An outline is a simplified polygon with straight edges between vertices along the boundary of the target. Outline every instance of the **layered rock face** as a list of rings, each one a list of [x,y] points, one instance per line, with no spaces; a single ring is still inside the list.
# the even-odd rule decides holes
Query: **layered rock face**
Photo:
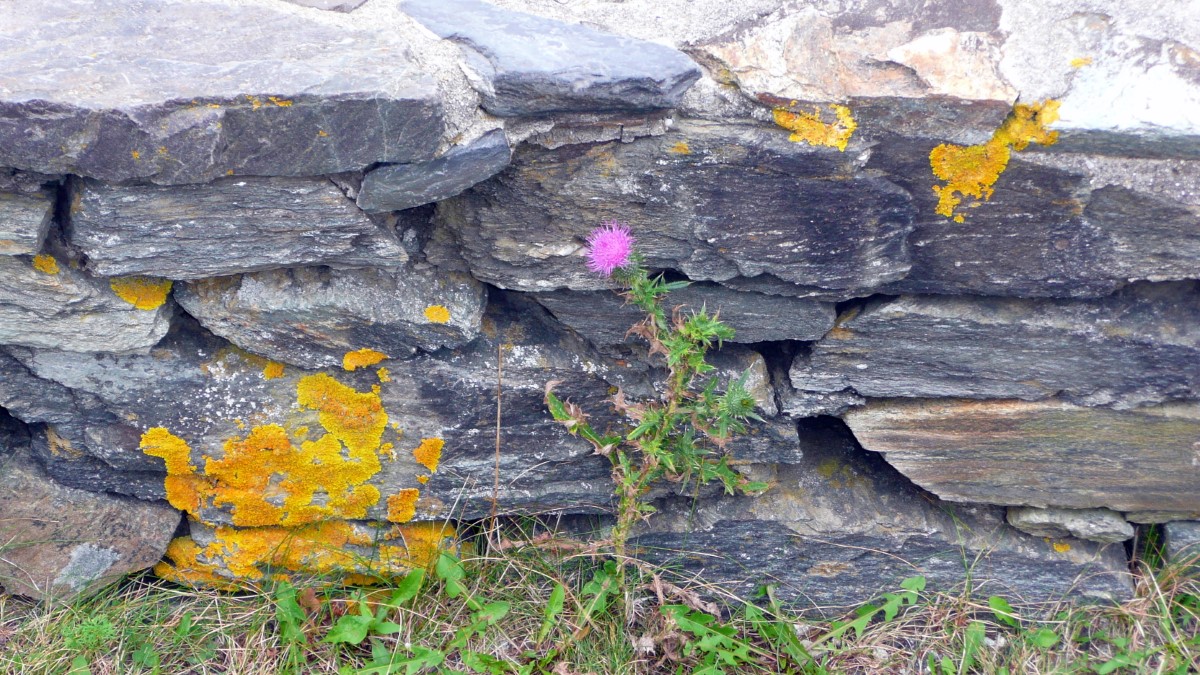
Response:
[[[1196,73],[1200,34],[1161,4],[1134,2],[1100,12],[1081,0],[1048,5],[999,0],[921,4],[687,0],[552,3],[518,0],[72,2],[8,1],[0,18],[21,40],[0,45],[0,489],[0,584],[7,592],[54,598],[89,591],[117,575],[148,567],[179,582],[231,587],[281,572],[360,581],[397,574],[456,544],[456,525],[493,514],[605,515],[613,508],[610,464],[552,420],[541,401],[548,382],[613,432],[629,428],[608,400],[658,397],[664,362],[626,331],[641,317],[584,264],[587,234],[606,220],[629,224],[647,267],[692,284],[668,297],[671,308],[717,312],[737,333],[713,358],[719,382],[744,373],[762,419],[727,449],[737,470],[770,486],[764,494],[727,496],[655,485],[658,513],[632,535],[638,554],[748,593],[769,582],[796,608],[827,613],[872,598],[916,574],[941,591],[971,585],[1015,600],[1120,599],[1132,593],[1123,544],[1140,524],[1163,524],[1170,555],[1186,561],[1200,516],[1200,86]]]

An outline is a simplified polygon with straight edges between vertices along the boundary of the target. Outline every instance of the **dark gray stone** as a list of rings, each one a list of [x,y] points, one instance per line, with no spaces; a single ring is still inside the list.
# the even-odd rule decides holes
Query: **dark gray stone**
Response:
[[[40,252],[53,216],[56,193],[47,184],[54,177],[9,170],[0,170],[0,255],[36,254]]]
[[[36,0],[5,2],[2,11],[7,34],[20,37],[0,53],[0,165],[49,173],[76,174],[111,181],[141,179],[163,184],[202,182],[231,174],[304,176],[360,169],[376,162],[413,162],[431,158],[441,141],[444,126],[442,106],[435,82],[413,62],[410,41],[389,25],[338,27],[280,5],[212,0],[70,0],[52,5]]]
[[[677,269],[693,280],[724,280],[770,274],[811,294],[852,295],[903,277],[909,268],[906,238],[911,229],[912,206],[908,195],[889,181],[856,172],[853,154],[788,142],[786,132],[774,127],[683,122],[671,133],[629,142],[519,150],[512,165],[492,179],[438,205],[440,222],[454,231],[458,252],[430,251],[430,259],[462,254],[476,278],[502,287],[538,291],[559,289],[596,290],[608,288],[608,282],[587,270],[583,256],[587,234],[606,220],[628,222],[649,267]]]
[[[771,488],[762,496],[670,501],[635,531],[634,552],[655,563],[673,565],[684,575],[720,584],[747,598],[762,584],[775,584],[777,597],[798,610],[824,614],[842,614],[845,609],[897,589],[905,577],[924,575],[929,589],[957,593],[969,579],[972,596],[1000,595],[1018,604],[1050,601],[1069,596],[1111,601],[1129,598],[1132,593],[1123,547],[1071,539],[1049,541],[1021,534],[1004,523],[1002,509],[945,504],[914,487],[879,458],[862,451],[845,431],[821,419],[801,426],[802,463],[770,469]]]
[[[1106,508],[1121,512],[1149,510],[1200,512],[1200,467],[1195,443],[1200,434],[1200,403],[1182,402],[1125,410],[1079,407],[1056,400],[1039,401],[911,400],[874,400],[843,417],[865,449],[885,453],[887,461],[920,486],[950,501],[1077,509]]]
[[[1135,536],[1134,528],[1120,514],[1108,509],[1065,509],[1053,508],[1047,509],[1027,507],[1010,507],[1007,511],[1007,520],[1009,524],[1025,533],[1037,536],[1058,538],[1072,537],[1105,543],[1115,543],[1131,539]]]
[[[1176,521],[1163,524],[1165,552],[1167,560],[1174,564],[1187,564],[1196,570],[1200,570],[1200,521]]]
[[[77,595],[89,593],[128,574],[148,568],[160,560],[180,520],[179,512],[162,502],[150,503],[122,497],[98,494],[61,486],[51,481],[26,452],[18,452],[6,459],[0,459],[0,475],[5,476],[0,491],[0,540],[3,544],[3,553],[0,557],[0,585],[9,593],[45,600],[67,600]]]
[[[35,267],[33,261],[24,256],[0,256],[0,344],[83,351],[122,351],[153,346],[167,331],[174,306],[165,297],[163,303],[152,309],[140,309],[116,295],[108,280],[94,278],[75,269],[65,260],[55,260],[52,266]]]
[[[74,182],[68,239],[87,256],[87,268],[102,275],[144,274],[174,279],[192,279],[308,264],[393,266],[405,262],[409,256],[393,233],[375,224],[331,181],[321,178],[247,178],[227,178],[204,185],[164,186],[117,186],[86,179]]]
[[[346,352],[367,348],[398,358],[406,358],[418,351],[460,346],[478,336],[485,302],[484,286],[467,275],[443,273],[425,263],[389,269],[342,270],[319,267],[274,270],[200,280],[182,285],[176,292],[177,302],[206,328],[250,352],[304,368],[340,367]]]
[[[1093,300],[972,298],[948,296],[911,296],[873,302],[840,318],[837,327],[813,346],[811,354],[796,358],[790,373],[794,387],[822,394],[849,390],[870,397],[937,397],[1045,399],[1056,394],[1079,404],[1130,406],[1169,400],[1200,398],[1200,370],[1194,366],[1200,354],[1200,284],[1193,281],[1156,284],[1134,284],[1110,297]]]
[[[472,82],[482,97],[484,110],[499,116],[537,115],[546,113],[639,110],[675,107],[686,90],[700,75],[700,70],[687,56],[669,47],[502,8],[477,0],[404,0],[402,10],[440,36],[458,43],[469,66],[476,72]]]
[[[512,152],[503,130],[497,129],[464,146],[456,146],[440,157],[426,162],[385,166],[372,170],[365,175],[357,199],[358,206],[368,212],[377,212],[401,210],[449,198],[476,184],[493,176],[509,164]]]
[[[735,330],[733,342],[744,343],[784,340],[817,340],[834,325],[834,306],[830,303],[749,292],[740,292],[710,283],[696,283],[667,295],[665,303],[668,308],[678,307],[685,313],[706,308],[710,314],[719,312],[719,318]],[[534,298],[553,313],[556,318],[596,344],[618,344],[626,341],[626,331],[645,316],[636,306],[626,304],[623,298],[612,291],[581,292],[563,291],[533,294]]]
[[[28,450],[30,443],[29,431],[21,421],[11,415],[7,410],[0,408],[0,465],[4,462],[5,458],[17,452],[24,452]]]

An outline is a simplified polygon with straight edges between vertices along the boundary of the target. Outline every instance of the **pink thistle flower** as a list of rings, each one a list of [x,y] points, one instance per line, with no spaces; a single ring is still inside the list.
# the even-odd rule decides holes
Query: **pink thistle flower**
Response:
[[[592,271],[610,277],[615,269],[626,266],[630,261],[635,241],[627,225],[614,221],[607,221],[593,231],[588,237],[587,266]]]

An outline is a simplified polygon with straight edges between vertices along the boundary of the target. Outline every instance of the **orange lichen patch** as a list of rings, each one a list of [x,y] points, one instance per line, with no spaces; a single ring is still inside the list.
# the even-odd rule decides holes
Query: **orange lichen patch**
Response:
[[[213,506],[231,506],[233,524],[241,526],[298,525],[334,518],[364,518],[368,508],[378,502],[380,495],[378,489],[364,482],[381,469],[376,453],[350,451],[350,457],[343,456],[342,446],[335,434],[330,433],[315,441],[304,441],[299,448],[293,446],[284,427],[272,424],[253,428],[244,439],[230,439],[225,443],[223,459],[207,459],[205,473],[212,486]]]
[[[343,369],[347,371],[353,371],[359,368],[371,366],[389,358],[386,354],[368,348],[364,348],[355,351],[351,351],[346,353],[343,358]]]
[[[322,137],[327,137],[328,135],[327,131],[322,130],[318,130],[317,136]]]
[[[401,523],[410,521],[415,515],[417,501],[419,497],[419,490],[415,488],[405,488],[387,498],[387,519],[392,522]]]
[[[417,481],[422,484],[427,484],[430,478],[430,475],[420,475],[416,477]]]
[[[172,280],[167,280],[142,276],[131,276],[110,279],[110,287],[116,295],[138,309],[145,310],[156,310],[164,304],[173,284]]]
[[[290,107],[293,105],[293,101],[273,96],[269,96],[268,99],[271,103],[279,107]]]
[[[83,452],[73,447],[69,440],[60,437],[53,426],[46,426],[44,431],[50,453],[56,457],[68,457],[74,459],[78,459],[84,456]]]
[[[34,256],[32,264],[35,269],[49,275],[55,275],[59,273],[59,268],[56,259],[50,255],[46,254],[39,254]]]
[[[680,140],[671,146],[668,150],[669,153],[686,155],[691,153],[690,147],[686,141]]]
[[[828,107],[833,111],[836,118],[833,122],[821,122],[821,110],[814,105],[811,113],[801,112],[793,112],[781,107],[773,109],[773,119],[777,125],[792,132],[788,139],[793,142],[805,142],[811,145],[834,147],[844,151],[853,133],[857,128],[857,124],[847,106],[832,104]]]
[[[1089,65],[1093,63],[1093,57],[1076,57],[1078,58],[1073,58],[1070,62],[1071,67],[1076,68],[1080,68]]]
[[[158,457],[164,460],[168,475],[175,476],[180,476],[193,474],[197,468],[191,461],[191,450],[188,444],[181,438],[173,434],[164,427],[155,427],[148,430],[142,435],[139,448],[146,455]]]
[[[1056,552],[1061,553],[1065,553],[1071,550],[1071,544],[1064,542],[1057,541],[1053,543],[1053,548]]]
[[[377,376],[380,382],[386,383],[391,381],[390,375],[390,371],[386,367],[382,367],[377,370]]]
[[[382,456],[388,456],[393,462],[396,458],[396,455],[394,447],[394,444],[389,442],[381,445],[379,449],[379,454]]]
[[[337,575],[347,581],[371,583],[387,582],[414,568],[429,568],[442,550],[454,547],[455,529],[439,523],[417,523],[392,526],[380,542],[343,521],[333,521],[294,528],[270,527],[243,529],[218,526],[213,542],[202,548],[189,537],[176,538],[167,549],[168,562],[161,563],[154,568],[156,575],[184,584],[229,589],[291,573],[328,576]]]
[[[430,305],[425,308],[424,315],[429,322],[441,324],[446,323],[451,319],[449,309],[441,305]]]
[[[132,150],[134,151],[131,151],[131,155],[132,159],[137,160],[141,159],[140,158],[140,152],[136,150]]]
[[[440,438],[423,438],[418,446],[413,451],[414,458],[431,472],[436,472],[440,459],[444,444],[444,440]]]
[[[264,367],[262,371],[263,377],[268,380],[277,379],[282,377],[284,373],[284,368],[283,364],[273,361],[269,361]]]
[[[966,196],[977,200],[972,206],[990,200],[993,193],[993,185],[1006,168],[1012,152],[1024,150],[1031,142],[1049,146],[1057,141],[1058,133],[1047,129],[1047,125],[1057,120],[1060,103],[1051,99],[1041,103],[1029,105],[1017,104],[1013,111],[987,143],[971,146],[940,144],[930,152],[930,162],[934,175],[947,184],[933,186],[933,191],[940,197],[935,212],[958,222],[964,222],[964,215],[954,212]]]
[[[382,434],[388,423],[388,418],[377,392],[362,393],[342,384],[326,374],[320,373],[302,378],[297,386],[298,401],[301,406],[317,410],[322,427],[349,448],[352,457],[375,457],[375,451],[379,447]]]

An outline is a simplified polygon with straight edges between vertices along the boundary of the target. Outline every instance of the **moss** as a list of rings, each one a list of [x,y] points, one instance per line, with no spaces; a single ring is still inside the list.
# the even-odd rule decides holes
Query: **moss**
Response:
[[[430,305],[425,308],[424,315],[429,322],[441,324],[447,323],[451,317],[448,309],[441,305]]]
[[[387,498],[387,519],[392,522],[401,523],[410,521],[415,515],[417,501],[419,497],[419,490],[415,488],[405,488]]]
[[[156,310],[164,304],[173,285],[172,281],[152,277],[137,276],[110,279],[110,287],[117,296],[140,310]]]
[[[264,379],[269,380],[281,378],[284,373],[284,368],[283,364],[274,361],[270,361],[263,367],[262,372]]]
[[[371,366],[389,358],[386,354],[367,348],[363,348],[358,350],[347,352],[343,358],[343,369],[349,371],[353,371],[359,368]]]
[[[988,201],[994,193],[993,185],[1006,168],[1012,152],[1024,150],[1031,142],[1049,146],[1057,141],[1058,134],[1045,128],[1058,118],[1059,101],[1048,100],[1042,103],[1028,105],[1018,104],[988,142],[972,146],[945,144],[938,145],[930,152],[930,162],[934,175],[946,184],[932,186],[939,199],[935,212],[958,222],[964,222],[964,214],[955,212],[966,196],[976,200],[971,206]]]
[[[418,446],[413,451],[414,458],[431,472],[436,472],[437,470],[445,440],[438,438],[423,438]]]
[[[834,112],[835,120],[827,123],[821,121],[821,110],[814,105],[811,113],[801,112],[793,112],[781,107],[773,109],[773,119],[777,125],[792,132],[788,139],[793,142],[805,142],[811,145],[834,147],[844,151],[857,126],[849,107],[832,104],[828,107]]]
[[[35,269],[43,273],[50,275],[56,275],[60,272],[56,259],[50,255],[46,254],[38,254],[33,257],[32,264]]]

